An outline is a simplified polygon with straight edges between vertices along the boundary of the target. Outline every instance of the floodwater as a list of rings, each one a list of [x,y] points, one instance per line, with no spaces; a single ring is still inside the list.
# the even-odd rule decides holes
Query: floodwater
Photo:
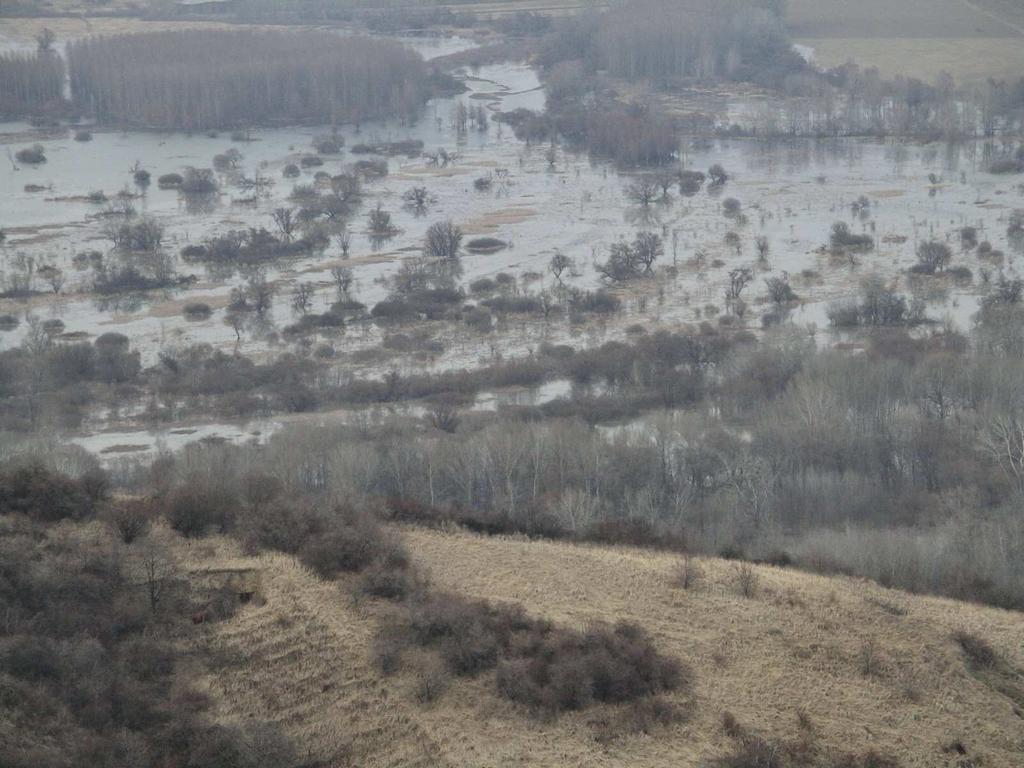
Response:
[[[355,297],[369,307],[387,295],[386,278],[419,249],[427,226],[448,217],[461,226],[467,237],[495,236],[509,245],[495,254],[463,256],[464,284],[503,272],[520,276],[519,289],[532,292],[557,288],[546,266],[556,251],[575,258],[577,269],[566,283],[588,289],[600,284],[593,262],[606,258],[608,246],[643,229],[660,233],[666,245],[659,278],[623,292],[627,313],[607,323],[581,329],[535,321],[510,321],[488,336],[468,328],[433,328],[446,350],[426,361],[402,363],[423,368],[458,368],[530,353],[544,340],[585,346],[622,335],[630,323],[653,327],[718,319],[730,269],[752,265],[757,275],[743,296],[750,308],[743,322],[755,330],[767,308],[763,279],[786,271],[801,302],[789,317],[828,345],[826,307],[855,293],[862,277],[875,273],[926,302],[930,317],[967,329],[979,302],[981,274],[1017,273],[1021,244],[1008,242],[1005,223],[1014,209],[1024,208],[1024,176],[993,176],[986,172],[990,147],[979,141],[926,145],[854,140],[688,140],[680,151],[684,167],[706,170],[713,162],[723,165],[732,177],[724,187],[644,207],[633,204],[624,191],[631,178],[582,155],[525,144],[497,122],[460,133],[452,121],[457,102],[489,110],[543,109],[545,96],[534,69],[513,61],[460,73],[469,90],[461,96],[431,101],[416,124],[381,122],[339,129],[348,146],[418,138],[429,152],[444,148],[456,161],[439,167],[422,158],[388,157],[389,176],[365,186],[366,202],[348,224],[353,237],[348,261],[334,241],[324,252],[267,265],[266,275],[278,288],[271,323],[279,329],[295,320],[288,297],[295,282],[311,282],[317,287],[312,312],[324,311],[337,298],[329,269],[344,263],[355,272]],[[111,248],[103,233],[106,206],[85,200],[92,191],[138,193],[130,175],[135,161],[151,172],[154,183],[130,204],[164,224],[167,253],[230,229],[271,225],[271,211],[288,203],[293,183],[310,183],[317,169],[334,174],[367,155],[324,156],[324,166],[303,171],[302,179],[283,179],[282,167],[312,152],[312,140],[328,130],[305,127],[252,131],[251,141],[233,143],[225,132],[217,136],[96,131],[91,142],[35,134],[27,124],[1,124],[0,141],[10,153],[36,142],[43,145],[48,161],[36,167],[7,161],[0,166],[0,223],[8,235],[0,250],[0,270],[11,275],[18,253],[61,268],[68,277],[60,296],[39,295],[28,301],[0,300],[0,312],[22,319],[14,330],[0,331],[0,350],[21,343],[29,317],[62,320],[65,332],[94,336],[110,331],[125,333],[150,364],[161,350],[202,342],[255,355],[286,348],[279,335],[247,330],[240,341],[223,319],[229,293],[243,277],[217,274],[174,257],[176,272],[197,278],[188,288],[106,303],[87,293],[91,274],[72,259],[78,252]],[[221,194],[196,210],[175,191],[158,189],[156,177],[191,166],[211,167],[213,156],[231,148],[243,153],[239,171],[250,178],[259,173],[275,181],[268,195],[249,205],[230,175],[220,174]],[[102,432],[93,424],[94,435],[75,438],[92,451],[124,454],[201,439],[249,440],[268,433],[266,426],[207,425],[196,432]],[[969,282],[907,278],[919,242],[930,239],[946,240],[975,278]],[[316,340],[335,347],[340,371],[374,375],[395,362],[354,364],[349,354],[381,344],[382,330],[370,325]],[[822,249],[835,220],[875,237],[877,248],[851,262],[833,259]],[[959,228],[969,225],[1005,255],[1001,265],[960,250]],[[366,230],[366,213],[378,203],[391,213],[399,232],[386,243],[375,243]],[[445,55],[474,45],[462,39],[412,38],[404,41],[429,56]],[[414,186],[425,186],[433,198],[424,216],[403,208],[402,193]],[[182,306],[196,300],[215,308],[210,318],[193,322],[182,317]],[[726,218],[722,203],[729,197],[741,201],[742,217]],[[758,262],[753,239],[766,236],[770,250],[766,261]],[[869,202],[866,215],[856,215],[851,204],[863,195]],[[518,397],[537,404],[551,397],[542,393]],[[474,180],[490,176],[490,189],[477,191]],[[725,242],[729,231],[739,234],[739,246]]]

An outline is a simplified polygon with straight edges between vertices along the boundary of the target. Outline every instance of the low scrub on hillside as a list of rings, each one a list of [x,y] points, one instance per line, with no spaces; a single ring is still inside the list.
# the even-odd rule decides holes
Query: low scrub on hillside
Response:
[[[621,623],[611,626],[596,624],[581,632],[557,627],[548,622],[530,618],[520,606],[493,605],[483,601],[467,601],[453,595],[423,595],[405,604],[399,617],[383,628],[379,641],[393,659],[401,656],[403,646],[418,646],[435,650],[452,676],[474,677],[494,670],[497,694],[545,715],[584,709],[596,703],[618,704],[632,702],[689,686],[691,673],[678,661],[659,654],[645,632],[636,625]]]
[[[50,766],[131,766],[135,768],[257,768],[261,765],[289,765],[296,757],[290,745],[272,726],[254,721],[239,727],[216,724],[204,715],[210,703],[191,684],[172,639],[194,611],[183,574],[163,542],[149,535],[124,537],[130,521],[125,514],[102,514],[110,525],[97,521],[101,511],[118,506],[106,500],[102,473],[93,472],[74,480],[37,464],[15,462],[0,468],[0,613],[4,618],[0,641],[0,765],[11,768]]]

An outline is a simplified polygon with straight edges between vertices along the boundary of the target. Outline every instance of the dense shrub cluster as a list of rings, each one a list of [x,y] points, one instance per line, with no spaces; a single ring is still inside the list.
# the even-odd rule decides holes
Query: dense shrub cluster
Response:
[[[847,222],[836,222],[832,228],[830,236],[830,247],[834,253],[841,253],[845,251],[855,251],[870,250],[874,244],[873,238],[865,234],[857,234],[851,231]]]
[[[242,417],[280,410],[290,412],[310,410],[318,404],[319,398],[311,387],[314,377],[314,363],[310,360],[286,354],[271,362],[260,365],[240,355],[230,355],[206,345],[197,345],[180,350],[163,353],[157,366],[147,372],[152,385],[167,393],[185,398],[205,400],[213,404],[214,412]]]
[[[592,702],[622,703],[676,689],[684,682],[684,672],[679,662],[659,655],[644,632],[636,625],[621,622],[613,627],[593,626],[583,633],[560,630],[541,631],[524,641],[527,651],[517,658],[503,662],[496,673],[499,693],[508,698],[535,708],[553,711],[584,709]]]
[[[609,256],[606,262],[596,265],[596,269],[603,279],[610,282],[621,282],[644,277],[654,277],[653,265],[663,253],[663,246],[660,236],[647,232],[639,232],[631,243],[617,242],[611,246]]]
[[[304,254],[319,247],[326,246],[325,235],[316,231],[295,239],[280,238],[263,228],[250,228],[246,230],[237,230],[209,237],[200,244],[188,246],[182,249],[182,256],[185,260],[225,266],[235,266],[251,264]]]
[[[9,463],[0,468],[0,515],[23,514],[33,521],[54,522],[65,519],[82,520],[92,517],[106,497],[107,485],[105,477],[99,470],[91,471],[78,480],[53,472],[37,462]]]
[[[495,669],[496,689],[501,696],[547,714],[584,709],[595,703],[620,703],[636,701],[689,685],[689,674],[680,662],[660,655],[642,629],[626,622],[611,626],[596,624],[582,632],[555,627],[551,623],[528,617],[520,606],[498,606],[483,602],[471,602],[448,595],[422,595],[408,603],[400,619],[385,628],[379,642],[400,656],[402,645],[409,644],[436,649],[451,675],[473,677]]]
[[[591,99],[583,99],[581,92],[578,99],[569,98],[559,101],[549,101],[548,113],[539,114],[523,109],[500,114],[496,119],[511,125],[517,137],[528,142],[545,142],[560,137],[572,146],[585,149],[597,157],[608,159],[623,167],[649,166],[663,164],[674,158],[678,149],[678,133],[682,125],[639,104],[623,105],[605,98],[596,103]]]
[[[14,768],[81,765],[134,766],[141,768],[214,768],[225,765],[254,768],[269,759],[282,766],[296,758],[290,746],[272,727],[256,721],[240,728],[212,724],[205,716],[206,699],[191,688],[171,638],[192,611],[170,553],[157,540],[133,538],[126,551],[117,551],[108,528],[88,521],[97,509],[96,495],[102,488],[99,477],[72,479],[31,464],[0,466],[0,612],[5,617],[0,640],[0,687],[5,728],[0,745],[0,764]]]
[[[116,333],[103,334],[92,343],[55,341],[38,323],[30,327],[28,341],[20,347],[0,352],[0,424],[6,429],[21,431],[33,429],[46,420],[71,428],[79,424],[86,409],[97,396],[90,385],[103,384],[114,387],[136,382],[141,369],[139,353],[131,350],[127,337]]]
[[[395,535],[383,529],[373,515],[367,512],[358,512],[350,508],[340,507],[333,511],[322,531],[310,536],[300,549],[299,554],[303,562],[324,578],[332,578],[343,572],[362,572],[375,565],[378,569],[369,575],[379,585],[384,582],[386,572],[403,571],[408,565],[408,558],[401,543]],[[388,597],[404,597],[398,589]],[[375,591],[371,584],[371,592]]]
[[[160,247],[164,234],[164,227],[158,220],[148,217],[142,217],[137,220],[111,224],[104,228],[104,236],[113,243],[114,247],[128,251],[152,251]]]
[[[236,536],[248,551],[273,550],[295,555],[322,578],[333,579],[342,574],[366,572],[365,586],[368,593],[393,599],[403,597],[413,581],[406,552],[397,536],[383,527],[372,510],[358,510],[349,504],[324,505],[311,498],[293,499],[285,495],[283,486],[272,474],[250,474],[231,484],[196,475],[170,489],[163,501],[163,513],[170,525],[182,535],[195,538],[214,533],[226,533]]]
[[[37,165],[47,162],[43,145],[35,144],[34,145],[17,150],[14,154],[15,159],[19,162],[29,165]]]
[[[888,286],[880,278],[870,277],[862,282],[860,299],[849,299],[831,304],[827,308],[827,315],[831,324],[839,328],[855,327],[859,325],[876,326],[894,326],[919,323],[922,319],[923,309],[917,302],[908,302],[906,296],[898,293]]]

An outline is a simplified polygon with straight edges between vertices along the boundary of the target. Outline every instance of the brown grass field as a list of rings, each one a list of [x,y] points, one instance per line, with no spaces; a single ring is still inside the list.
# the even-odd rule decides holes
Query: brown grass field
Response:
[[[944,70],[963,82],[984,80],[989,77],[1009,79],[1024,77],[1024,3],[1013,0],[813,0],[789,0],[788,22],[794,38],[799,42],[814,48],[817,62],[824,66],[836,66],[851,60],[863,66],[877,66],[885,76],[907,75],[931,81]]]
[[[728,752],[733,743],[722,728],[723,712],[732,712],[742,725],[776,742],[800,738],[799,710],[810,716],[811,736],[819,749],[862,753],[871,749],[895,757],[904,768],[937,768],[970,765],[987,768],[1024,766],[1024,719],[1018,694],[1024,690],[1024,615],[941,599],[912,596],[858,580],[820,577],[771,567],[757,567],[761,587],[753,598],[739,596],[734,563],[702,560],[705,577],[695,589],[683,590],[673,583],[678,557],[644,551],[410,529],[403,534],[417,564],[428,572],[434,589],[497,601],[519,601],[529,612],[575,628],[596,621],[634,620],[649,631],[660,651],[690,664],[696,679],[693,691],[667,697],[692,715],[686,720],[642,735],[625,735],[610,741],[596,738],[616,713],[612,707],[596,707],[543,722],[495,695],[492,673],[474,681],[457,681],[435,705],[418,705],[412,695],[415,673],[407,669],[390,678],[381,677],[369,661],[373,634],[385,604],[353,601],[345,584],[321,582],[290,558],[276,554],[242,560],[226,540],[190,545],[183,555],[193,568],[246,564],[264,567],[265,605],[246,607],[230,621],[195,628],[191,640],[221,661],[205,678],[219,716],[230,722],[256,716],[279,722],[309,758],[334,766],[700,766]],[[970,669],[953,635],[964,629],[985,638],[1005,659],[1004,671]],[[966,758],[948,748],[957,741],[967,750]]]
[[[814,49],[817,63],[830,68],[851,60],[863,66],[877,66],[884,76],[906,75],[932,81],[942,72],[949,72],[959,81],[969,83],[991,78],[1014,79],[1024,76],[1024,4],[1018,0],[800,0],[789,0],[788,22],[795,40]],[[54,11],[82,13],[82,18],[0,19],[0,34],[18,40],[30,40],[44,25],[52,28],[62,37],[189,25],[185,22],[145,22],[129,19],[85,19],[89,7],[76,0],[53,0]],[[561,15],[607,6],[605,0],[487,0],[477,3],[447,4],[452,10],[472,12],[487,18],[523,11]]]

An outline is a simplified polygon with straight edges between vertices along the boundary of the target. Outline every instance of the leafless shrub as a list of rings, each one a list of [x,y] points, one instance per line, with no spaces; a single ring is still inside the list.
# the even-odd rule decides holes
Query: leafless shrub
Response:
[[[123,543],[130,544],[144,536],[149,529],[154,513],[149,501],[140,499],[123,499],[109,505],[105,516],[107,521],[114,529]]]
[[[752,598],[756,596],[759,590],[760,584],[760,577],[752,565],[746,562],[742,562],[734,564],[734,575],[738,591],[740,595],[746,598]]]
[[[383,209],[379,203],[377,207],[370,211],[368,216],[370,232],[375,235],[392,235],[398,231],[392,221],[391,213]]]
[[[681,588],[685,590],[697,588],[704,578],[704,571],[697,559],[687,554],[683,556],[677,564],[674,576],[674,583]]]
[[[444,665],[437,663],[427,665],[418,672],[414,689],[414,696],[419,704],[430,704],[441,698],[450,686],[450,676]]]
[[[876,642],[873,638],[868,638],[861,646],[858,652],[858,668],[862,675],[866,677],[873,677],[880,676],[882,672],[882,662]]]
[[[659,186],[657,182],[654,178],[647,176],[641,176],[632,181],[626,188],[626,196],[633,202],[645,207],[658,199],[659,193]]]
[[[992,668],[999,662],[999,656],[989,642],[978,634],[963,629],[954,633],[953,637],[970,663],[980,668]]]

